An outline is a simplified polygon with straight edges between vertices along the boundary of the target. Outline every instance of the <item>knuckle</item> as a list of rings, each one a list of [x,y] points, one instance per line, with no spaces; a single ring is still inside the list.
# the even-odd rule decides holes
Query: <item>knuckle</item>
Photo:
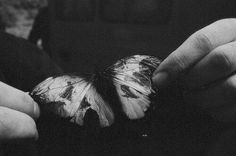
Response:
[[[206,33],[202,30],[199,30],[190,37],[192,39],[192,43],[194,44],[193,46],[203,52],[210,51],[213,49],[212,41],[211,40],[209,36],[210,35]]]
[[[170,66],[170,70],[172,70],[172,72],[182,73],[187,67],[188,65],[188,61],[187,63],[188,59],[187,60],[186,56],[182,55],[181,57],[178,55],[174,54],[171,56],[174,63],[174,64]]]
[[[211,62],[214,67],[220,71],[218,72],[230,72],[232,69],[233,65],[230,57],[226,50],[222,48],[219,48],[213,52],[213,57],[212,62]]]

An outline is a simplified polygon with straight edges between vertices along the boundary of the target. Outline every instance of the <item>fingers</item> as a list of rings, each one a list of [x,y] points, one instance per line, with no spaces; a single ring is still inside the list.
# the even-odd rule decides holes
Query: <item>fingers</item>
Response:
[[[198,31],[191,36],[177,49],[172,53],[163,61],[155,72],[153,76],[153,81],[155,85],[160,87],[166,85],[169,81],[174,79],[178,76],[184,73],[214,49],[219,46],[233,41],[236,39],[236,19],[225,19],[216,22]]]
[[[38,138],[38,134],[35,123],[33,119],[27,115],[18,111],[3,107],[0,106],[0,140],[2,141],[6,140],[23,139],[36,139]]]
[[[33,100],[28,94],[10,86],[4,83],[0,82],[0,106],[2,106],[10,108],[27,114],[34,118],[38,118],[40,113],[38,105]]]
[[[230,75],[230,74],[236,70],[236,42],[233,42],[220,46],[215,49],[209,54],[200,61],[197,65],[193,67],[187,76],[187,82],[189,87],[192,88],[197,88],[197,86],[202,86],[210,83],[223,78]]]
[[[216,119],[223,121],[236,121],[236,107],[235,103],[236,99],[236,75],[234,75],[230,77],[221,82],[218,83],[211,87],[207,89],[191,93],[186,96],[185,95],[185,100],[192,104],[198,105],[199,106],[210,112]]]

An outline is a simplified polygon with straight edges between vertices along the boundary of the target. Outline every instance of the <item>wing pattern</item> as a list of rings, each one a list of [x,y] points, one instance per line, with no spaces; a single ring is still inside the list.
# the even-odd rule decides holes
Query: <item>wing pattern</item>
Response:
[[[39,99],[40,103],[44,105],[48,105],[48,109],[54,113],[64,118],[71,118],[71,121],[76,123],[83,126],[83,119],[87,110],[90,108],[96,111],[99,116],[100,123],[102,127],[108,126],[112,124],[114,120],[114,117],[111,108],[107,104],[100,96],[96,91],[92,84],[77,76],[64,75],[57,77],[51,77],[39,84],[35,87],[31,94],[33,97],[37,97]]]
[[[113,77],[113,81],[119,96],[122,106],[123,109],[126,115],[131,119],[135,119],[142,118],[150,105],[150,100],[149,95],[155,92],[152,88],[152,83],[151,78],[153,71],[157,68],[160,63],[160,60],[156,58],[151,56],[141,55],[133,55],[135,56],[128,57],[124,59],[120,60],[111,67],[110,68],[113,72],[114,73]]]
[[[94,80],[87,80],[79,76],[63,75],[62,76],[50,77],[45,80],[36,86],[31,93],[31,96],[42,106],[46,108],[53,113],[63,118],[69,118],[71,122],[77,123],[79,125],[83,125],[84,123],[83,119],[87,110],[90,109],[94,110],[98,114],[101,127],[105,127],[110,126],[114,122],[115,116],[109,104],[109,101],[105,101],[104,99],[93,84]],[[143,55],[135,55],[120,60],[105,70],[105,74],[109,73],[118,96],[124,113],[131,119],[135,119],[142,118],[149,107],[151,102],[149,96],[155,92],[152,88],[152,83],[151,78],[153,71],[157,68],[161,61],[155,57]]]

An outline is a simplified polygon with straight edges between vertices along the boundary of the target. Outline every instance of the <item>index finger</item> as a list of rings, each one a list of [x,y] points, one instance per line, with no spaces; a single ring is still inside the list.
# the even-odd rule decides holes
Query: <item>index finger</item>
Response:
[[[183,74],[214,49],[219,46],[235,40],[236,38],[236,19],[224,19],[215,22],[196,32],[192,35],[178,48],[165,59],[156,70],[153,75],[153,80],[154,84],[158,87],[162,87],[168,84],[170,81]]]
[[[38,118],[39,116],[40,111],[37,103],[26,93],[22,91],[8,85],[0,81],[0,106],[8,107],[9,108],[25,113],[34,118]]]

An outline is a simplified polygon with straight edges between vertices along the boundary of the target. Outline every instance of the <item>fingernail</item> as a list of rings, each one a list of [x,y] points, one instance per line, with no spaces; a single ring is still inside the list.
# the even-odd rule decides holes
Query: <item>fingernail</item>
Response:
[[[38,105],[35,101],[33,104],[34,106],[34,111],[33,109],[34,113],[34,118],[37,119],[40,115],[40,110]]]
[[[159,88],[162,88],[166,86],[168,81],[168,73],[166,72],[158,72],[160,73],[156,73],[153,77],[152,79],[155,86]]]

